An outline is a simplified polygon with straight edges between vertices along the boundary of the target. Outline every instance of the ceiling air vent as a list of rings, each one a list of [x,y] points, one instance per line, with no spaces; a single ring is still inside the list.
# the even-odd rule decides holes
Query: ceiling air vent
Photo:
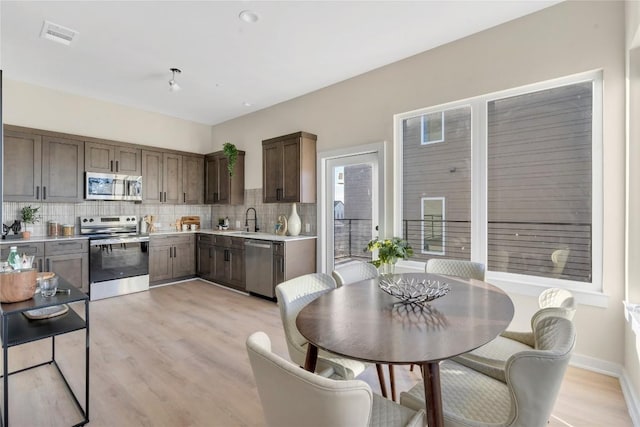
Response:
[[[40,37],[57,42],[66,45],[70,45],[74,40],[78,36],[79,32],[54,23],[44,20],[43,26]]]

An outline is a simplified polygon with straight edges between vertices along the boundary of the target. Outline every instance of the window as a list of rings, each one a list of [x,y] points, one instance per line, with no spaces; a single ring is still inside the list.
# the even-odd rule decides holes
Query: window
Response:
[[[445,217],[445,200],[442,196],[437,198],[422,198],[422,252],[426,254],[445,255],[445,227],[444,223]]]
[[[416,250],[412,259],[423,262],[434,257],[470,259],[486,263],[489,277],[526,284],[550,284],[592,290],[601,290],[601,215],[602,209],[601,162],[594,160],[594,153],[601,152],[602,100],[602,73],[590,73],[578,76],[402,114],[395,115],[397,162],[403,179],[395,186],[402,199],[396,227]],[[425,144],[425,132],[430,143],[440,138],[443,144]]]
[[[421,134],[420,140],[422,144],[430,144],[444,141],[444,116],[443,112],[438,112],[436,113],[424,114],[420,116],[421,124],[420,128]]]

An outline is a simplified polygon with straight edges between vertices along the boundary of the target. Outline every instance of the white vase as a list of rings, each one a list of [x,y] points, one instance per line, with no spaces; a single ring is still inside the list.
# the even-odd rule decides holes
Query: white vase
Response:
[[[288,232],[289,236],[296,236],[300,234],[301,228],[301,220],[297,212],[297,208],[296,203],[292,203],[291,212],[287,222]]]

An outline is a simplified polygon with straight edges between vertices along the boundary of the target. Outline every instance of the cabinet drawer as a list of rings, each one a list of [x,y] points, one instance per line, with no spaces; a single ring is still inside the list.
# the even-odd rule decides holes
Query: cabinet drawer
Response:
[[[214,242],[214,236],[209,234],[198,234],[198,241],[199,243],[208,244],[213,244]]]
[[[153,246],[175,245],[194,242],[195,235],[164,235],[162,236],[151,236],[150,241]]]
[[[244,243],[245,239],[241,237],[221,236],[214,236],[215,240],[214,245],[222,247],[231,248],[244,249]]]
[[[273,242],[273,254],[276,255],[283,256],[285,251],[284,250],[284,243],[280,242]]]
[[[35,257],[40,257],[44,256],[44,243],[29,243],[27,244],[23,243],[21,244],[4,244],[1,246],[0,257],[3,261],[7,259],[10,251],[10,246],[16,246],[18,254],[21,255],[23,254],[37,256]]]
[[[70,241],[65,241],[45,242],[45,251],[47,256],[51,256],[67,254],[84,253],[88,253],[88,240],[68,240]]]

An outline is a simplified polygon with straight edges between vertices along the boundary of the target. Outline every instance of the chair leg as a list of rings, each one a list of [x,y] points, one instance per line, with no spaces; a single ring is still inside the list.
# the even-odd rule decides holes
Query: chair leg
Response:
[[[396,400],[396,392],[395,383],[394,366],[392,365],[388,365],[390,381],[391,395],[391,400],[395,402]]]
[[[380,364],[376,364],[376,368],[379,380],[381,391],[382,396],[386,398],[387,398],[386,385],[384,374],[382,370],[382,366]]]

